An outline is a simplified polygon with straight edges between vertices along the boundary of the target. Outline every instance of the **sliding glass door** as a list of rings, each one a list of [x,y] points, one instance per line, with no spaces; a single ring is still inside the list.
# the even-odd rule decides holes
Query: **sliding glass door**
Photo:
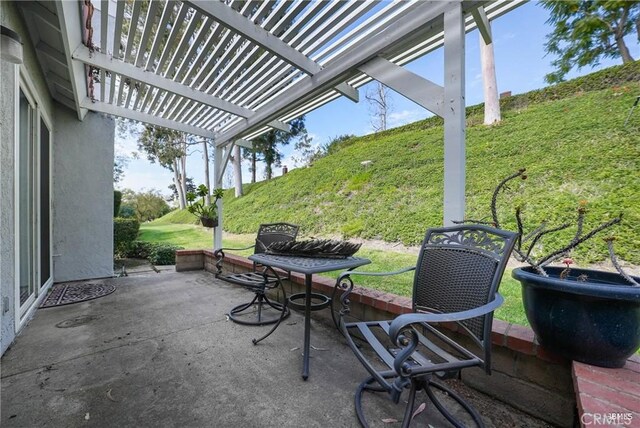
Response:
[[[51,212],[51,129],[38,107],[36,99],[29,90],[29,86],[22,79],[19,88],[17,108],[16,183],[16,309],[17,313],[16,320],[19,327],[25,316],[33,307],[38,297],[52,281]]]
[[[51,131],[41,116],[40,121],[40,133],[39,176],[39,222],[40,226],[39,247],[39,262],[40,266],[39,277],[39,285],[40,289],[47,286],[52,280],[51,233],[51,207],[50,198],[51,182],[50,178],[51,162],[50,154],[51,150]]]
[[[18,248],[18,277],[20,312],[21,316],[35,298],[35,244],[35,217],[34,213],[35,175],[35,148],[34,141],[35,107],[33,102],[21,88],[19,99],[19,114],[18,121],[19,125],[18,164],[17,202]]]

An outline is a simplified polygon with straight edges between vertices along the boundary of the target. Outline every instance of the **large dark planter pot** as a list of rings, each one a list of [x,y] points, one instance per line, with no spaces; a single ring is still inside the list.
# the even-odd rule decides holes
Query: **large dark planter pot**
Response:
[[[214,218],[200,217],[201,222],[204,227],[210,228],[217,227],[218,225],[218,219],[216,218]]]
[[[513,269],[512,276],[521,282],[524,308],[527,318],[541,345],[545,348],[573,360],[604,367],[622,367],[626,361],[640,346],[640,287],[632,286],[616,273],[581,269],[571,269],[569,279],[558,279],[563,267],[546,267],[549,278],[538,275],[532,267]],[[575,280],[579,275],[587,275],[587,282]]]

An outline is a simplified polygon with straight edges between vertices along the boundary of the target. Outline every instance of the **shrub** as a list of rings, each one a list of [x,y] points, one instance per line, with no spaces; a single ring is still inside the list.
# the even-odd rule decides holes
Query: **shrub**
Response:
[[[137,240],[133,242],[127,255],[128,257],[135,258],[148,259],[152,246],[157,245],[157,244],[150,242]]]
[[[151,264],[156,265],[171,265],[175,264],[175,254],[176,250],[183,249],[183,247],[167,244],[155,244],[150,247],[148,259]]]
[[[118,216],[120,210],[122,198],[122,192],[115,190],[114,193],[114,212],[113,216],[116,217]]]
[[[183,249],[183,247],[169,244],[158,243],[143,241],[134,241],[131,246],[128,255],[130,257],[148,259],[151,264],[156,265],[170,265],[175,264],[175,254],[176,250]]]
[[[117,217],[113,219],[114,229],[114,255],[118,257],[126,257],[130,252],[134,242],[138,235],[140,224],[136,219],[122,218]]]

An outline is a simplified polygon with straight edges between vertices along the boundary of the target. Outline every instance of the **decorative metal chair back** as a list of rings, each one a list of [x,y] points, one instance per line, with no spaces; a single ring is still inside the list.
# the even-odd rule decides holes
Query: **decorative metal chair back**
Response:
[[[356,390],[355,405],[358,419],[363,426],[368,427],[362,407],[362,398],[365,391],[386,393],[397,404],[403,391],[409,389],[402,426],[407,428],[413,419],[413,410],[417,391],[424,390],[439,412],[456,427],[466,426],[458,418],[448,411],[433,391],[438,389],[460,405],[477,426],[483,427],[482,418],[462,397],[440,382],[440,378],[455,376],[463,368],[480,367],[490,374],[491,328],[494,310],[504,301],[496,291],[517,237],[516,233],[496,229],[481,225],[461,225],[450,227],[429,229],[422,244],[416,266],[391,272],[346,272],[337,277],[336,286],[345,290],[341,298],[343,308],[340,312],[340,328],[356,357],[370,374]],[[374,320],[346,322],[344,316],[350,313],[349,296],[354,286],[351,276],[391,276],[414,270],[412,313],[402,314],[392,320]],[[436,325],[442,322],[455,322],[465,330],[477,345],[468,349],[466,340],[460,344],[457,336],[451,337],[438,329]]]
[[[248,272],[223,274],[223,265],[225,257],[225,250],[245,250],[253,248],[255,253],[264,253],[273,242],[295,241],[300,226],[282,222],[260,225],[256,239],[255,245],[243,248],[222,248],[215,251],[216,263],[216,278],[240,285],[254,292],[255,296],[250,302],[237,305],[229,311],[228,316],[234,322],[247,325],[263,325],[279,323],[283,319],[289,316],[290,312],[286,305],[269,299],[266,292],[280,287],[284,301],[286,299],[286,294],[282,285],[282,279],[289,279],[289,272],[281,278],[272,268],[263,268],[260,273],[257,265],[253,263],[254,271]]]
[[[264,253],[270,244],[281,241],[294,241],[296,238],[299,230],[299,226],[287,223],[273,223],[271,224],[264,224],[260,225],[256,239],[254,253]]]
[[[482,306],[493,300],[497,290],[515,238],[513,233],[478,225],[463,225],[456,227],[441,228],[428,230],[422,245],[417,263],[413,291],[413,312],[449,313],[465,311]],[[489,355],[491,329],[493,317],[492,313],[460,322],[484,351],[485,370],[489,371],[490,366]]]

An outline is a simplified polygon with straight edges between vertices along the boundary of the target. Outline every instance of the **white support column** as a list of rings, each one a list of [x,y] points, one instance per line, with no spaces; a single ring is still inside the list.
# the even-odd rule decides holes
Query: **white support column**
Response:
[[[222,188],[222,179],[224,171],[224,148],[221,146],[215,146],[214,151],[214,181],[213,188]],[[217,201],[218,225],[214,230],[213,245],[214,250],[222,248],[223,215],[223,202],[221,199]]]
[[[454,220],[463,220],[465,215],[465,97],[465,41],[464,18],[461,4],[456,4],[444,13],[444,220],[444,226],[452,225]]]

